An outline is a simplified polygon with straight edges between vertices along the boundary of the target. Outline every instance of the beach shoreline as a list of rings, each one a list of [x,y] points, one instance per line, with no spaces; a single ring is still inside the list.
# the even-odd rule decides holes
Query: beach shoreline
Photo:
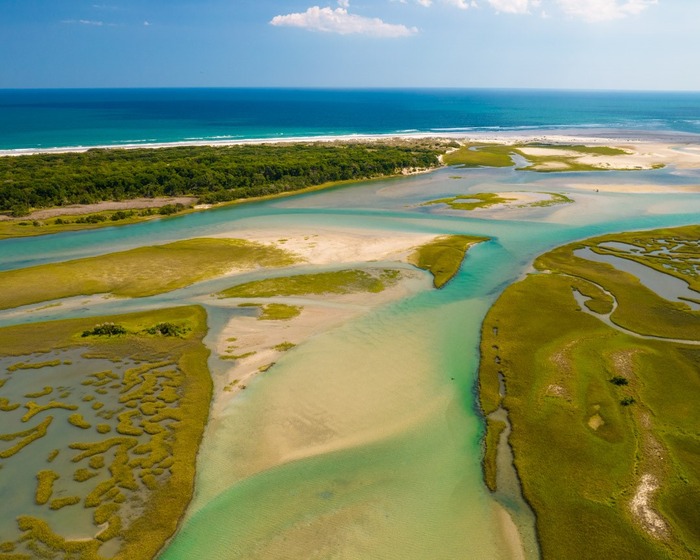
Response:
[[[263,138],[181,140],[168,142],[154,142],[65,146],[42,148],[10,148],[0,149],[0,157],[45,154],[82,153],[92,150],[117,149],[127,150],[201,146],[210,147],[225,147],[243,145],[350,142],[375,142],[395,140],[405,141],[431,139],[442,139],[469,142],[480,142],[508,144],[541,142],[555,144],[564,144],[584,141],[592,144],[603,145],[621,143],[649,143],[700,144],[700,134],[675,131],[647,131],[603,128],[577,129],[545,129],[536,130],[482,131],[433,131],[402,133],[358,134],[277,137]]]

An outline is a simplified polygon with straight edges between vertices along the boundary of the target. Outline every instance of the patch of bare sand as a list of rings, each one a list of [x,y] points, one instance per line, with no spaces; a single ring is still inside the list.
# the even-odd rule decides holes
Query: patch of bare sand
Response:
[[[386,233],[381,231],[321,228],[314,228],[313,232],[300,229],[257,229],[233,231],[221,234],[213,237],[237,238],[272,245],[289,251],[298,255],[307,263],[314,264],[366,263],[376,261],[406,261],[407,256],[417,247],[435,239],[438,235],[401,232]]]
[[[669,530],[665,521],[652,506],[652,502],[654,495],[659,488],[659,483],[655,476],[647,473],[642,476],[633,498],[630,503],[630,507],[632,514],[646,532],[656,538],[661,539],[667,538]]]
[[[534,147],[526,146],[518,150],[527,156],[540,157],[552,157],[577,158],[581,156],[581,153],[573,150],[558,149],[556,146],[552,147]]]
[[[526,560],[526,555],[520,533],[516,525],[508,512],[501,506],[496,503],[496,513],[503,540],[507,548],[508,557],[514,560]]]
[[[601,415],[597,413],[595,414],[589,418],[588,422],[588,426],[595,431],[597,431],[601,426],[605,424],[604,419],[600,416]]]

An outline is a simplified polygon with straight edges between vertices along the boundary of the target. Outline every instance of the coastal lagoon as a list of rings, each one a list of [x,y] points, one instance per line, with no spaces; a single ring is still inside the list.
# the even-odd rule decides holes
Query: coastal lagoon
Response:
[[[538,558],[533,515],[523,501],[514,476],[494,495],[485,487],[482,469],[482,438],[485,430],[475,391],[481,324],[490,306],[507,286],[529,272],[533,258],[559,245],[605,233],[694,224],[700,214],[697,170],[670,166],[663,169],[545,174],[508,168],[478,169],[443,168],[426,174],[343,186],[281,199],[250,203],[119,228],[1,241],[2,267],[6,270],[199,237],[275,238],[279,247],[305,237],[319,245],[333,236],[360,247],[367,239],[456,234],[488,237],[470,249],[458,275],[440,291],[432,288],[424,271],[402,294],[376,306],[357,300],[326,301],[299,297],[294,304],[347,309],[347,317],[299,342],[219,406],[209,420],[198,457],[194,496],[176,534],[159,556],[164,559],[213,558],[474,559]],[[213,352],[209,360],[216,394],[222,395],[232,366],[217,350],[230,322],[247,312],[213,295],[233,285],[280,274],[264,270],[204,281],[169,293],[134,299],[77,298],[49,308],[50,302],[0,312],[0,327],[63,318],[84,318],[181,305],[201,304],[207,312],[209,330],[204,342]],[[574,201],[550,206],[510,204],[465,212],[442,205],[423,205],[437,199],[484,192],[559,193]],[[372,262],[346,250],[343,267],[398,266],[395,258]],[[308,273],[339,269],[339,261],[292,265],[290,271]]]

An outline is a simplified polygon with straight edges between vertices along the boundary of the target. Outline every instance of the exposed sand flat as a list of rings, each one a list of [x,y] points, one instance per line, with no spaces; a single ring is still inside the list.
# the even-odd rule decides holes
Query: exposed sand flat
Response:
[[[526,560],[526,555],[524,549],[522,540],[518,529],[507,510],[498,504],[496,506],[496,513],[501,530],[506,544],[508,548],[509,557],[513,560]]]
[[[542,157],[564,157],[568,158],[573,157],[580,157],[582,153],[574,151],[554,148],[538,147],[525,147],[518,150],[527,156]]]
[[[390,233],[370,230],[332,229],[314,228],[313,232],[299,229],[264,229],[233,231],[216,236],[244,239],[265,244],[271,244],[299,255],[306,263],[326,265],[345,263],[357,263],[377,261],[404,261],[414,248],[429,242],[436,238],[436,234],[425,234],[394,232]]]

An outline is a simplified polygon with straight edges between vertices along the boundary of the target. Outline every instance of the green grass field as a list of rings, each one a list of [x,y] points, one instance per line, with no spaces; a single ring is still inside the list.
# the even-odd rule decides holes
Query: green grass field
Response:
[[[591,299],[585,305],[595,313],[610,313],[611,299],[595,285],[606,287],[618,301],[617,322],[657,333],[682,333],[685,339],[700,340],[700,333],[694,329],[700,314],[676,306],[641,289],[636,279],[607,266],[587,266],[572,256],[575,243],[544,255],[536,261],[537,268],[549,274],[532,274],[507,289],[492,308],[483,323],[479,380],[481,406],[486,415],[502,406],[507,409],[512,426],[510,439],[524,494],[537,516],[537,532],[544,559],[576,558],[581,559],[697,558],[700,554],[700,508],[695,507],[700,493],[700,392],[700,347],[660,340],[645,340],[616,330],[580,308],[573,296],[574,288]],[[659,489],[649,492],[645,508],[639,509],[641,481],[652,481]],[[494,427],[487,424],[487,457],[493,457]],[[648,240],[664,238],[668,231],[635,233]],[[505,378],[506,394],[502,400],[498,392],[498,373]],[[612,235],[582,243],[590,246],[623,236]],[[692,236],[692,230],[679,228],[675,234]],[[680,317],[685,317],[682,329],[675,326]],[[488,471],[489,482],[496,478]]]

